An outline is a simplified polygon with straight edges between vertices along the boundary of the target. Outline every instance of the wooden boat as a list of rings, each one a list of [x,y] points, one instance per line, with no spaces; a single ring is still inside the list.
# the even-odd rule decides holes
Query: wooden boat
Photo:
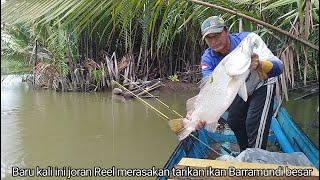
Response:
[[[192,157],[191,165],[199,160],[205,162],[205,159],[215,159],[218,154],[213,153],[206,144],[217,151],[221,154],[230,154],[229,148],[232,151],[239,151],[239,150],[236,144],[236,139],[232,131],[227,128],[222,131],[213,133],[208,132],[203,129],[193,133],[193,135],[200,139],[202,142],[194,139],[190,136],[180,142],[165,165],[163,169],[173,170],[171,169],[180,165],[181,165],[181,161],[189,161]],[[268,143],[267,150],[287,153],[298,152],[303,152],[316,169],[315,171],[319,170],[319,151],[317,148],[295,123],[286,111],[284,107],[280,106],[278,110],[277,116],[272,118],[271,126],[268,138]],[[227,114],[224,114],[223,119],[226,119]],[[158,177],[158,179],[165,179],[165,177]],[[224,148],[220,148],[222,144]],[[216,162],[212,164],[220,164]]]

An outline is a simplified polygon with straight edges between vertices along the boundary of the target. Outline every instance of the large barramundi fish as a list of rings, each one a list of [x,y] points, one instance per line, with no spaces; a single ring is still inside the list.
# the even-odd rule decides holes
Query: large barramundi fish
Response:
[[[199,120],[206,121],[206,130],[213,132],[216,130],[220,116],[227,110],[235,98],[237,94],[245,101],[247,101],[248,95],[245,82],[250,72],[249,68],[251,63],[251,57],[252,53],[257,53],[260,57],[263,53],[263,49],[267,48],[261,38],[256,33],[250,33],[247,37],[243,39],[239,45],[234,50],[221,60],[212,73],[203,80],[199,94],[196,97],[193,110],[189,118],[183,118],[183,130],[178,135],[179,140],[185,139],[195,128]]]

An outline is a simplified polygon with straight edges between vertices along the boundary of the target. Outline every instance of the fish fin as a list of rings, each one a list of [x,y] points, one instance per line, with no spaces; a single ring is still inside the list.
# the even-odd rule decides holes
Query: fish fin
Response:
[[[197,95],[191,98],[186,101],[186,108],[187,114],[193,112],[194,110],[195,102],[198,96]]]
[[[178,133],[177,136],[179,140],[180,141],[181,141],[188,137],[192,132],[192,130],[186,129],[184,129],[184,130]]]
[[[245,83],[242,83],[238,91],[238,95],[245,101],[247,101],[248,95],[247,96],[247,91]],[[227,90],[228,92],[231,88],[232,89],[238,88],[239,82],[236,78],[231,78],[229,82],[228,81]]]
[[[227,89],[231,89],[235,88],[236,85],[237,87],[237,79],[232,77],[231,78],[228,83],[227,88]]]
[[[177,133],[176,133],[179,140],[180,141],[184,139],[190,135],[195,129],[195,126],[197,121],[190,121],[189,119],[183,118],[183,127],[182,129],[181,127],[182,131],[180,131]]]
[[[246,102],[248,98],[247,90],[246,85],[244,82],[240,87],[239,92],[238,90],[238,95]]]

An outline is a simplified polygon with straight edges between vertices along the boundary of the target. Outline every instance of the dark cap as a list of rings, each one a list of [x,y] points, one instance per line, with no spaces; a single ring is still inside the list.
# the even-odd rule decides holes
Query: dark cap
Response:
[[[205,36],[211,33],[221,33],[226,26],[224,20],[220,17],[216,16],[212,16],[208,18],[202,23],[201,27],[202,37],[202,41],[205,37]]]

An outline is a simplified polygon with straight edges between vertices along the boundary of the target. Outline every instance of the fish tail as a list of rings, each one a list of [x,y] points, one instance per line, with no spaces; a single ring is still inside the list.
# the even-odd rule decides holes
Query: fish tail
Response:
[[[186,128],[185,129],[177,134],[177,136],[179,140],[180,141],[184,139],[190,135],[192,131],[193,130],[190,130]]]
[[[184,139],[190,135],[195,129],[196,123],[198,121],[194,121],[184,118],[183,121],[183,127],[181,131],[177,133],[178,138],[180,141]]]

